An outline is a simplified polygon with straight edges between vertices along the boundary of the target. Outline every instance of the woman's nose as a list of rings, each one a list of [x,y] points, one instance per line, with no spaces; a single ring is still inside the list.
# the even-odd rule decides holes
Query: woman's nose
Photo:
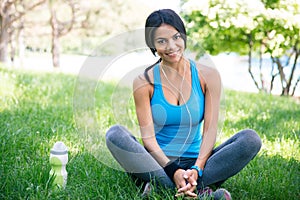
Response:
[[[169,40],[167,46],[167,50],[171,50],[175,49],[176,45],[176,42],[173,40]]]

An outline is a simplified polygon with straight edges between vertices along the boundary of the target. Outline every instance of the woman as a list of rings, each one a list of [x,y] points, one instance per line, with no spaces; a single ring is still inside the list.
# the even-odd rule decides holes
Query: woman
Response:
[[[197,197],[197,195],[215,195],[215,200],[220,191],[214,192],[206,186],[214,185],[218,187],[226,180],[237,173],[249,163],[259,151],[261,146],[261,140],[255,131],[246,129],[237,133],[224,143],[215,148],[221,89],[221,82],[220,77],[216,69],[197,64],[193,61],[185,58],[184,53],[186,46],[186,30],[180,17],[173,11],[169,9],[155,11],[150,14],[146,21],[145,37],[147,45],[153,54],[160,57],[157,63],[147,68],[144,73],[137,77],[133,84],[135,105],[142,138],[143,146],[123,127],[118,125],[111,127],[108,131],[106,137],[107,145],[112,154],[124,169],[135,177],[144,182],[153,182],[168,188],[177,188],[178,195],[184,195],[190,197]],[[230,193],[223,189],[221,193],[225,198],[230,199]],[[145,190],[149,189],[149,183]]]

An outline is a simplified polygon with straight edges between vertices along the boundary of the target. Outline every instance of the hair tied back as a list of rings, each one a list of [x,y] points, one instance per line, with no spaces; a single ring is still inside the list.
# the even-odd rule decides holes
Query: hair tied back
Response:
[[[158,10],[158,14],[161,20],[161,24],[164,24],[165,23],[161,13],[161,10]]]

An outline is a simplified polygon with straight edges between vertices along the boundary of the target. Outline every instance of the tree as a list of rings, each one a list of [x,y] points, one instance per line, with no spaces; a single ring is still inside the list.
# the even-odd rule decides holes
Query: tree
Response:
[[[2,0],[1,4],[0,5],[0,21],[1,25],[0,34],[0,62],[6,62],[8,55],[8,44],[12,41],[13,35],[18,29],[22,29],[23,27],[21,22],[20,24],[20,22],[26,13],[32,10],[38,6],[44,3],[46,0],[29,1],[25,3],[24,1],[20,0]],[[13,47],[11,51],[14,51]]]
[[[144,5],[138,0],[128,0],[124,1],[116,0],[112,0],[108,1],[104,0],[91,0],[89,1],[81,1],[79,6],[84,18],[79,26],[76,31],[72,31],[73,36],[75,35],[80,36],[81,40],[77,42],[81,44],[80,49],[81,53],[89,53],[100,45],[105,39],[114,35],[119,34],[132,29],[140,28],[144,26],[144,22],[147,16],[151,11],[149,8]],[[138,12],[142,10],[144,12]]]
[[[6,62],[10,51],[12,59],[15,53],[19,55],[21,60],[21,52],[22,48],[16,48],[19,46],[36,51],[51,51],[54,66],[58,68],[60,54],[64,49],[69,48],[75,44],[83,48],[76,51],[78,53],[90,53],[90,50],[96,48],[106,37],[126,31],[135,28],[140,28],[143,24],[148,11],[146,7],[136,0],[128,0],[126,3],[119,0],[104,1],[94,0],[87,1],[79,0],[65,0],[61,1],[55,0],[2,0],[0,4],[0,62]],[[143,10],[143,17],[140,12],[135,12],[138,10]]]
[[[248,55],[248,71],[252,79],[258,90],[263,91],[272,92],[274,80],[279,76],[282,90],[281,95],[294,95],[298,83],[300,78],[294,76],[300,53],[300,0],[257,0],[253,1],[241,0],[234,0],[228,1],[218,0],[196,1],[191,1],[183,2],[183,9],[182,14],[187,23],[188,31],[188,35],[201,43],[203,48],[213,54],[217,54],[223,52],[235,52],[244,55]],[[271,61],[272,65],[268,85],[266,76],[262,73],[263,63],[263,57],[268,57]],[[259,58],[259,74],[253,73],[253,58]]]
[[[60,46],[59,39],[71,31],[76,21],[76,17],[77,5],[75,1],[71,0],[66,0],[64,5],[60,4],[63,2],[56,2],[52,0],[49,0],[50,20],[50,24],[52,32],[51,37],[51,49],[53,66],[55,67],[59,67],[60,65],[60,52],[59,48]],[[61,18],[67,18],[67,20],[63,21],[57,15],[58,11],[62,11],[61,16]],[[65,16],[66,14],[67,12],[69,16]]]

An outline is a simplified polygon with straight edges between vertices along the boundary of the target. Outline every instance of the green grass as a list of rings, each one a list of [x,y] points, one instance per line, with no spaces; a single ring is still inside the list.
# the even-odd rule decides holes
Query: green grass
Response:
[[[0,199],[140,199],[141,191],[124,172],[116,169],[120,169],[106,149],[104,141],[104,134],[108,127],[116,123],[124,124],[132,130],[138,136],[134,107],[130,90],[111,83],[95,83],[84,80],[79,80],[74,76],[55,73],[38,73],[10,70],[0,66],[0,184]],[[226,110],[225,121],[218,139],[218,144],[240,129],[251,128],[257,131],[263,140],[263,146],[257,157],[237,175],[229,179],[223,186],[231,192],[233,199],[299,199],[300,195],[300,154],[299,150],[300,120],[300,105],[292,98],[279,97],[262,94],[253,94],[230,91],[226,91],[225,95],[226,103]],[[67,166],[68,176],[68,183],[65,190],[57,191],[53,190],[49,181],[49,156],[51,147],[58,140],[65,142],[69,149],[69,162]],[[160,193],[154,193],[151,199],[173,199],[171,190]]]

